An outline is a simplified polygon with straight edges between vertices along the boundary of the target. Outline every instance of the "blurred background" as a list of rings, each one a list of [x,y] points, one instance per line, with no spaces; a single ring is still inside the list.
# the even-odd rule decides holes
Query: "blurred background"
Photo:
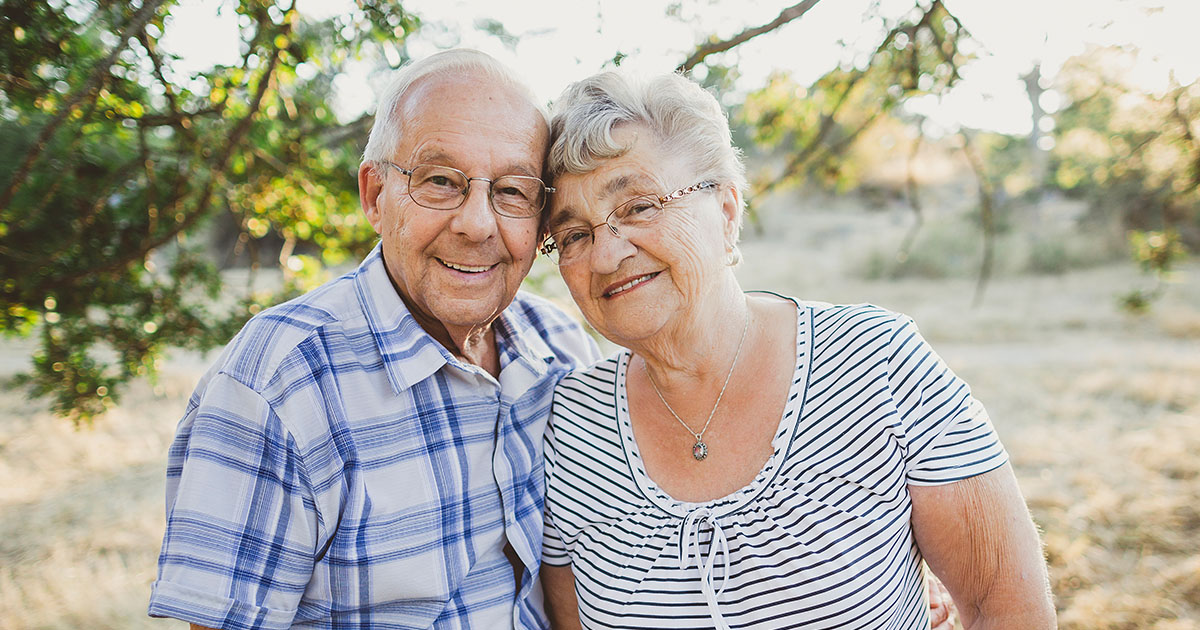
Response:
[[[319,0],[0,0],[0,546],[0,629],[181,627],[144,617],[162,531],[165,452],[192,387],[219,349],[251,315],[350,269],[375,241],[357,205],[356,171],[379,91],[394,67],[453,45],[483,49],[515,68],[548,103],[571,81],[616,65],[654,72],[686,70],[724,103],[752,183],[739,272],[743,286],[833,302],[871,302],[913,315],[926,336],[990,409],[1044,539],[1063,629],[1200,629],[1200,265],[1186,255],[1200,247],[1200,57],[1194,37],[1200,6],[1195,0],[956,0],[603,0],[543,2]],[[552,264],[538,261],[526,286],[573,309]]]

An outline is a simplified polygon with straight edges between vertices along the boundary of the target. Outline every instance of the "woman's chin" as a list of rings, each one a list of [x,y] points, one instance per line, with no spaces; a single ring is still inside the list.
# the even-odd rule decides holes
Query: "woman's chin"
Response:
[[[597,331],[607,339],[619,345],[627,347],[652,338],[664,331],[665,320],[660,316],[630,314],[626,317],[608,317],[597,323],[592,324]]]

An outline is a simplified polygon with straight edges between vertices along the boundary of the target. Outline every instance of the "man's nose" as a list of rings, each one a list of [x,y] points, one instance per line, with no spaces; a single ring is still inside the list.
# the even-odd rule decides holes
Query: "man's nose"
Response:
[[[497,216],[491,207],[490,194],[490,181],[482,178],[473,178],[468,181],[468,188],[466,192],[466,198],[463,203],[455,212],[455,216],[452,222],[452,228],[468,237],[472,241],[483,242],[497,231]]]

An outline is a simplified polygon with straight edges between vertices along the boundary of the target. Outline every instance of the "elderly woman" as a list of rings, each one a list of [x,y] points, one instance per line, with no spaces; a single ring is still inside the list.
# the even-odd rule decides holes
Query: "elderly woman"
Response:
[[[668,75],[645,81],[607,72],[570,86],[556,105],[550,163],[555,187],[544,246],[588,322],[605,337],[629,350],[565,378],[558,387],[545,451],[547,484],[543,579],[548,610],[556,627],[623,628],[930,628],[923,561],[945,582],[967,628],[1051,628],[1056,624],[1039,542],[1007,459],[985,411],[904,316],[869,305],[834,305],[742,290],[733,272],[743,204],[744,172],[721,109],[711,95],[681,76]]]

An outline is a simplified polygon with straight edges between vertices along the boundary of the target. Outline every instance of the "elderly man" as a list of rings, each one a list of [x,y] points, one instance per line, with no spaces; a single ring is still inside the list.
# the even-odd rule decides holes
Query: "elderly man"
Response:
[[[290,302],[267,310],[248,322],[196,388],[170,451],[167,484],[167,527],[148,613],[213,628],[534,628],[546,625],[536,576],[541,554],[543,488],[541,443],[554,385],[566,371],[598,359],[596,346],[577,323],[539,298],[517,292],[535,257],[540,213],[549,191],[540,178],[548,140],[547,119],[530,94],[504,67],[480,52],[460,50],[437,54],[405,68],[383,96],[359,174],[361,206],[382,241],[354,271]]]

